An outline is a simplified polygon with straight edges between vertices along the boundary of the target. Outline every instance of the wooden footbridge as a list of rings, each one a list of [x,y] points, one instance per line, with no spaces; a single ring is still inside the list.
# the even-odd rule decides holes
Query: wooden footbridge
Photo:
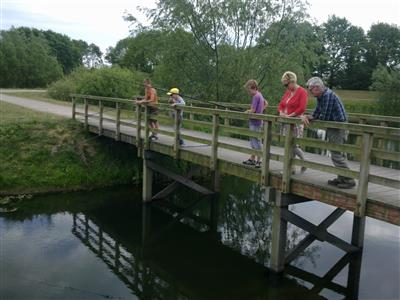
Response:
[[[265,187],[264,201],[270,201],[274,206],[271,258],[271,268],[278,272],[316,239],[328,242],[349,253],[356,252],[362,248],[366,215],[367,216],[400,226],[400,173],[399,169],[400,155],[398,142],[400,137],[400,118],[357,114],[349,114],[350,123],[344,123],[315,121],[308,129],[309,133],[303,138],[294,138],[293,133],[294,125],[301,120],[294,118],[284,118],[271,114],[251,114],[230,110],[227,105],[239,107],[242,105],[223,104],[227,108],[204,107],[204,103],[194,101],[187,106],[178,108],[184,111],[183,129],[172,130],[179,127],[176,109],[165,103],[159,103],[160,114],[156,117],[162,125],[157,131],[159,139],[155,141],[148,141],[150,130],[147,120],[147,106],[137,105],[131,100],[74,94],[72,98],[72,118],[81,121],[90,132],[137,146],[137,155],[143,158],[143,201],[150,202],[154,199],[159,199],[173,191],[178,184],[174,183],[156,195],[152,194],[152,184],[153,172],[158,172],[207,196],[219,191],[219,174],[228,174],[256,182]],[[213,187],[208,189],[190,180],[191,174],[182,175],[175,174],[150,159],[152,151],[210,169],[213,179]],[[320,201],[338,208],[317,226],[288,210],[288,205],[311,200]],[[346,210],[354,212],[353,232],[351,244],[346,242],[326,231]],[[343,145],[335,145],[311,136],[311,130],[335,128],[348,130],[351,136],[350,143]],[[310,233],[300,244],[289,252],[285,254],[286,230],[287,222],[292,223]],[[349,161],[350,169],[342,169],[333,167],[329,156],[317,154],[329,150],[347,152],[354,159]],[[345,190],[328,185],[327,180],[338,175],[354,178],[357,182],[357,187]],[[261,155],[263,162],[260,169],[242,164],[249,154]],[[264,120],[263,132],[258,133],[248,130],[247,125],[250,118]],[[249,147],[247,139],[255,136],[263,139],[263,149],[259,151],[253,150]],[[294,144],[300,144],[307,152],[303,161],[293,157],[292,150]],[[287,136],[280,136],[277,129],[282,124],[290,124]],[[307,166],[307,172],[292,174],[292,169]],[[186,140],[184,147],[179,144],[179,138]],[[167,115],[175,112],[174,119]]]

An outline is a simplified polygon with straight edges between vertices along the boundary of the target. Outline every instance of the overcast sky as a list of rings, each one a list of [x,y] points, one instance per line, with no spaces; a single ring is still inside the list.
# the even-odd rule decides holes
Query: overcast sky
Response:
[[[46,30],[48,29],[65,34],[74,39],[81,39],[89,43],[94,43],[100,47],[103,52],[110,46],[114,46],[119,40],[129,35],[128,23],[124,21],[122,17],[126,11],[137,16],[144,22],[146,18],[138,13],[136,6],[155,7],[155,0],[110,0],[106,1],[92,0],[0,0],[0,26],[2,30],[21,26],[33,27]],[[366,32],[373,23],[384,22],[400,26],[400,0],[308,0],[310,6],[308,14],[320,24],[326,21],[329,15],[334,15],[347,18],[354,25],[362,27]]]

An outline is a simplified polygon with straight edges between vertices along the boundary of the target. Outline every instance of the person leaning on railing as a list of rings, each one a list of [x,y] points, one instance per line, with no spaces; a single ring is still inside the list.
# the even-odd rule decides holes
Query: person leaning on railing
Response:
[[[297,84],[297,77],[295,73],[288,71],[282,75],[281,81],[286,90],[278,106],[278,111],[280,116],[287,117],[301,117],[304,113],[306,109],[308,96],[306,90]],[[295,124],[293,133],[294,137],[299,138],[303,137],[304,128],[304,124]],[[293,154],[298,156],[302,160],[304,161],[304,153],[298,144],[293,144]],[[280,133],[283,137],[287,134],[290,124],[281,124]],[[305,167],[301,167],[301,173],[305,172],[307,168]],[[295,169],[293,167],[292,173],[295,173]]]
[[[167,94],[169,97],[170,95],[169,104],[170,102],[172,107],[181,106],[185,106],[185,102],[183,98],[181,97],[180,92],[178,88],[171,88]],[[175,127],[176,125],[173,126],[175,131],[179,129],[180,130],[182,126],[183,115],[183,111],[181,109],[178,116],[178,128]],[[182,138],[179,137],[179,145],[184,146],[184,142]],[[171,114],[171,116],[175,121],[175,115],[176,111]]]
[[[256,80],[251,79],[247,81],[244,87],[252,98],[251,106],[250,109],[246,110],[247,113],[263,113],[264,109],[267,107],[268,103],[263,96],[259,90],[258,84]],[[249,127],[251,131],[257,132],[261,132],[263,123],[262,120],[253,119],[249,119]],[[261,164],[261,160],[260,156],[257,156],[257,160],[255,160],[256,157],[253,153],[248,160],[242,162],[244,163],[242,164],[255,166],[256,168],[260,168]],[[251,148],[257,150],[261,150],[262,148],[261,142],[259,138],[255,137],[251,137],[250,142]]]
[[[340,122],[347,122],[347,116],[343,104],[338,96],[330,89],[326,88],[322,80],[318,77],[312,77],[307,81],[307,86],[312,95],[317,98],[317,104],[315,109],[311,115],[305,115],[301,117],[303,122],[306,126],[313,120],[331,121]],[[327,128],[326,135],[327,140],[331,143],[340,145],[345,143],[347,139],[347,132],[343,129],[331,128]],[[332,180],[328,180],[328,184],[344,189],[353,188],[356,184],[354,179],[338,175],[338,177]],[[349,169],[347,161],[346,154],[335,151],[331,151],[331,158],[334,165],[336,167]]]
[[[152,84],[150,79],[145,79],[144,81],[145,95],[144,99],[137,99],[135,103],[140,104],[147,103],[148,105],[147,109],[148,115],[148,122],[151,129],[159,129],[159,125],[157,120],[156,117],[158,113],[158,99],[156,90],[152,87]],[[152,142],[152,140],[158,140],[157,133],[153,131],[152,132],[149,138]]]

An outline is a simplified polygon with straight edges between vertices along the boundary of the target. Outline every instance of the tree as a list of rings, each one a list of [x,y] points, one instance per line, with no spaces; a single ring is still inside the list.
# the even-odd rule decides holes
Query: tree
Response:
[[[372,87],[374,90],[378,91],[378,101],[380,109],[382,114],[389,115],[400,116],[400,95],[398,92],[398,87],[400,84],[400,70],[396,69],[390,70],[387,66],[379,65],[374,71],[372,77],[373,82]]]
[[[148,15],[152,22],[151,28],[165,32],[171,35],[178,34],[181,38],[185,38],[187,43],[179,46],[186,49],[174,49],[181,55],[173,59],[173,53],[169,52],[168,57],[176,62],[185,54],[185,61],[189,62],[196,67],[195,72],[203,75],[200,82],[190,81],[194,84],[201,85],[209,98],[220,100],[239,95],[243,84],[249,77],[256,74],[259,67],[252,63],[258,40],[263,32],[273,23],[279,19],[284,20],[288,19],[299,20],[303,18],[304,4],[302,0],[266,1],[247,0],[219,1],[207,1],[181,0],[175,1],[163,0],[158,2],[157,8],[153,10],[147,10]],[[155,69],[165,69],[165,59]],[[137,22],[133,16],[128,15],[127,20]],[[194,73],[189,74],[189,79],[193,78]],[[175,42],[170,41],[168,48]],[[190,70],[185,63],[184,68]],[[182,32],[190,34],[185,36]]]
[[[42,36],[34,34],[27,35],[22,31],[13,28],[8,31],[1,31],[0,36],[1,40],[0,47],[0,56],[4,58],[0,62],[0,87],[43,87],[62,76],[62,70],[56,58],[52,55],[51,50],[46,41]]]
[[[371,26],[370,30],[369,30],[367,35],[368,39],[368,47],[367,58],[369,66],[373,71],[380,63],[382,66],[386,66],[391,69],[398,68],[400,67],[400,31],[399,27],[395,25],[391,25],[383,23],[379,23]]]
[[[93,44],[88,45],[86,48],[82,57],[82,61],[85,67],[90,68],[97,68],[101,66],[103,62],[102,57],[102,52],[101,52],[99,47],[92,43]]]
[[[318,69],[318,73],[324,77],[330,87],[367,88],[369,84],[365,80],[362,70],[364,69],[366,40],[362,29],[352,25],[344,18],[340,18],[335,16],[331,16],[326,23],[323,24],[323,39],[327,56],[326,61],[321,63]],[[351,86],[356,82],[365,84],[360,86]]]

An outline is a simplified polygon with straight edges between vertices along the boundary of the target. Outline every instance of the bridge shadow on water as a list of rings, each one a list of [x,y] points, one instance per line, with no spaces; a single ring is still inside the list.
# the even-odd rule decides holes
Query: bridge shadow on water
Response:
[[[168,199],[140,206],[138,202],[128,209],[124,203],[110,201],[89,211],[73,213],[73,224],[72,233],[117,275],[136,296],[141,299],[309,299],[331,297],[357,298],[359,285],[362,253],[344,254],[322,277],[302,269],[302,263],[293,263],[287,265],[283,274],[277,275],[267,268],[270,256],[269,250],[271,237],[271,209],[266,201],[257,201],[260,191],[257,185],[240,182],[243,186],[239,190],[243,192],[232,193],[222,190],[220,197],[211,199],[212,206],[205,202],[188,212],[183,208],[184,204],[199,197],[182,188],[176,194]],[[293,246],[307,234],[291,226],[288,231],[288,248]],[[302,257],[312,262],[320,249],[315,245],[303,251]],[[332,281],[343,270],[348,273],[347,286]],[[224,185],[229,190],[239,181],[229,179]],[[329,294],[320,292],[329,289]]]

